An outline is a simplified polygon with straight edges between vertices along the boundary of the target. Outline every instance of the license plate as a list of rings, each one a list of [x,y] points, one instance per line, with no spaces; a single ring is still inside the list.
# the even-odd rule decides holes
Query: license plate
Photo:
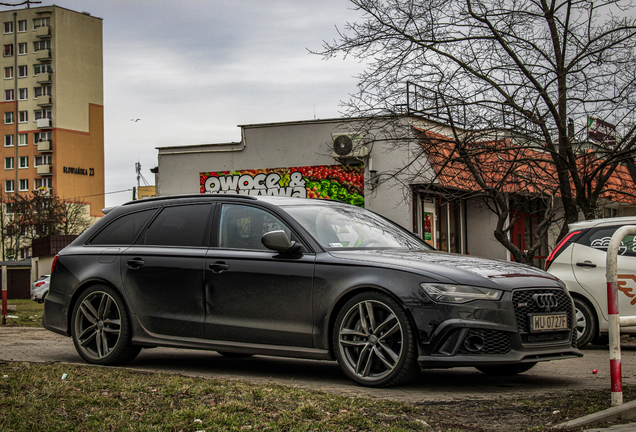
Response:
[[[568,330],[567,314],[537,314],[533,315],[530,315],[530,332],[536,332],[555,331]]]

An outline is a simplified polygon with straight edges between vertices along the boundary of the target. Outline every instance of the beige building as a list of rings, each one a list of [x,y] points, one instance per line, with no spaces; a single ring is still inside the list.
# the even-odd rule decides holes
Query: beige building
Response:
[[[85,12],[81,13],[55,6],[0,11],[2,45],[0,91],[0,152],[0,188],[4,195],[15,193],[28,193],[35,190],[55,194],[68,201],[82,201],[90,204],[90,216],[99,217],[104,206],[104,154],[102,20]]]

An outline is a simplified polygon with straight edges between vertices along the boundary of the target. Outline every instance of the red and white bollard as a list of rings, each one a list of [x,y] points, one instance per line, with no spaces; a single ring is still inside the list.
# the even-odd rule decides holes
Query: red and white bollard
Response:
[[[624,317],[619,317],[618,297],[617,264],[618,251],[624,237],[631,234],[636,236],[636,226],[625,226],[618,229],[612,237],[608,248],[606,260],[607,282],[607,294],[609,321],[609,338],[611,387],[611,406],[623,405],[622,382],[621,356],[620,337],[620,326],[634,325],[636,322],[636,317]]]

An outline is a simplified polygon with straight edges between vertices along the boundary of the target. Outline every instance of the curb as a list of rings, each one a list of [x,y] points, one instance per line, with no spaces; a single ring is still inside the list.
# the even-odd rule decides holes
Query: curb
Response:
[[[636,401],[632,401],[622,405],[614,407],[573,420],[557,425],[553,426],[554,429],[561,428],[565,429],[590,426],[600,423],[605,423],[620,420],[628,420],[636,418]]]

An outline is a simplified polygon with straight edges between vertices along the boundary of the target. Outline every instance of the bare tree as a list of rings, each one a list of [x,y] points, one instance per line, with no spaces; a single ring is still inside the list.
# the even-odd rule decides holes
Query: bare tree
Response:
[[[393,136],[396,146],[404,144],[407,133],[388,126],[390,119],[397,119],[402,114],[417,115],[436,121],[420,122],[417,135],[419,158],[434,159],[441,135],[449,151],[446,163],[437,162],[434,178],[453,167],[470,176],[473,188],[484,196],[501,219],[494,236],[521,261],[527,262],[529,257],[509,243],[504,218],[510,211],[506,204],[511,193],[524,193],[523,188],[510,189],[510,185],[523,179],[531,192],[545,200],[548,218],[554,217],[552,203],[557,196],[562,202],[564,217],[560,237],[567,232],[567,224],[578,220],[581,213],[586,218],[596,217],[599,206],[609,193],[614,198],[634,193],[612,185],[617,172],[626,170],[622,164],[634,158],[636,145],[635,109],[636,105],[636,21],[630,1],[609,0],[366,0],[350,0],[363,15],[359,22],[349,23],[336,40],[325,44],[321,54],[327,57],[340,55],[357,57],[367,62],[368,68],[359,78],[359,92],[345,104],[349,116],[376,119],[374,126]],[[497,165],[498,178],[483,163],[496,160],[498,154],[509,162]],[[590,121],[607,127],[606,132],[587,137]],[[433,133],[437,140],[427,141],[426,133]],[[553,181],[549,184],[539,181],[549,175]],[[421,178],[424,172],[406,170]]]

